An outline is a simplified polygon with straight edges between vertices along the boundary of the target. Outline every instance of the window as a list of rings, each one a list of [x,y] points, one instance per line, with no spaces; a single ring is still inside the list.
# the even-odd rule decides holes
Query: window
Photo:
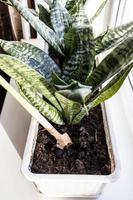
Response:
[[[133,140],[133,130],[132,126],[133,118],[133,81],[133,68],[129,75],[127,79],[124,83],[119,93],[120,95],[120,103],[122,104],[122,108],[124,112],[126,119],[126,123],[127,123],[130,130],[131,136]],[[127,23],[131,21],[133,21],[133,11],[132,13],[133,1],[131,0],[121,0],[115,1],[117,0],[113,0],[111,1],[112,5],[112,8],[110,20],[110,24],[113,28],[113,26],[117,26],[121,24]],[[131,48],[133,48],[132,46]]]

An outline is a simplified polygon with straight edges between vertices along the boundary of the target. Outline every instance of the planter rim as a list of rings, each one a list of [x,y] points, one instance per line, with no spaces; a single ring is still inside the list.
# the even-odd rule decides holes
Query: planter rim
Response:
[[[22,174],[29,180],[32,181],[42,180],[51,181],[65,180],[66,181],[90,181],[88,180],[94,181],[107,183],[115,181],[119,176],[120,174],[120,164],[119,157],[115,141],[114,130],[110,114],[110,110],[106,103],[101,104],[101,105],[103,113],[103,117],[104,125],[105,132],[109,132],[108,134],[112,149],[109,149],[109,151],[112,151],[112,156],[111,161],[115,163],[114,169],[113,170],[111,174],[107,175],[94,175],[84,174],[86,175],[78,174],[80,175],[74,174],[46,174],[32,173],[30,170],[30,162],[33,156],[33,154],[35,146],[34,141],[36,140],[37,136],[37,134],[35,139],[34,137],[35,131],[36,133],[38,129],[38,125],[39,123],[35,120],[37,119],[32,118],[30,126],[26,144],[23,157],[21,169]],[[31,157],[31,152],[32,152],[32,156]],[[106,111],[105,109],[106,107]]]

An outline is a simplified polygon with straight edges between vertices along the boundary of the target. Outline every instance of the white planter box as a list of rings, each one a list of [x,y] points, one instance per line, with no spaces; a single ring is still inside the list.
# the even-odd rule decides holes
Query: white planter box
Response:
[[[38,124],[36,120],[32,119],[29,131],[29,133],[23,159],[22,165],[22,169],[21,169],[24,176],[29,180],[35,183],[35,184],[40,192],[46,197],[76,197],[97,198],[101,193],[106,184],[116,180],[119,174],[120,169],[118,155],[115,144],[114,139],[114,133],[113,128],[111,122],[111,118],[110,114],[109,109],[105,104],[102,105],[103,114],[103,118],[105,126],[105,130],[108,147],[109,154],[110,156],[112,169],[112,173],[109,175],[69,175],[43,174],[35,174],[30,171],[30,167],[32,163],[32,160],[35,147],[38,130]]]

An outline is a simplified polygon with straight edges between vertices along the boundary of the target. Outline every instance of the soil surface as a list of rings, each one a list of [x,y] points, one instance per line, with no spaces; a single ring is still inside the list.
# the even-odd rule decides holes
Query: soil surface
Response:
[[[40,125],[39,128],[37,143],[35,149],[31,170],[33,173],[56,174],[87,174],[106,175],[111,173],[111,164],[107,148],[104,129],[102,116],[101,107],[99,106],[89,112],[89,116],[87,116],[83,119],[79,125],[70,126],[54,126],[62,133],[67,132],[70,136],[73,142],[73,144],[63,150],[56,147],[56,142],[54,138],[45,130]]]

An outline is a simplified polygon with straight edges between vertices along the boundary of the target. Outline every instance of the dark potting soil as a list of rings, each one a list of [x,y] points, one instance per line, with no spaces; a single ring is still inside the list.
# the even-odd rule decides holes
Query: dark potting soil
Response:
[[[39,129],[37,141],[34,153],[32,166],[30,170],[34,173],[55,174],[87,174],[106,175],[111,173],[111,163],[108,152],[107,147],[105,136],[101,107],[99,106],[90,111],[88,116],[83,119],[79,125],[55,126],[60,133],[63,133],[67,132],[70,136],[73,142],[73,144],[63,150],[56,147],[56,142],[54,138],[43,128],[39,125]]]

